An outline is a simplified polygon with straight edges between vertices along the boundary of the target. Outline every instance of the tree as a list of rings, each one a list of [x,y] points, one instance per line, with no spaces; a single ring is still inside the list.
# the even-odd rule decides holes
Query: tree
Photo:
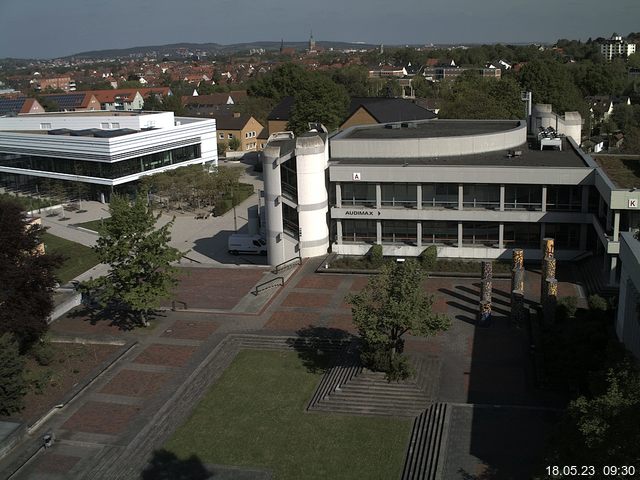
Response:
[[[308,131],[308,124],[314,122],[323,123],[329,131],[336,129],[345,119],[348,112],[349,98],[344,87],[335,83],[330,79],[318,73],[309,75],[304,84],[300,85],[294,96],[294,103],[289,120],[288,128],[298,134]]]
[[[409,332],[414,335],[429,336],[449,328],[450,322],[447,316],[432,312],[433,296],[424,294],[422,283],[424,272],[416,261],[408,260],[402,263],[388,264],[383,266],[379,275],[371,277],[366,287],[360,293],[348,295],[347,300],[352,306],[353,321],[357,328],[363,343],[361,358],[369,368],[386,372],[388,380],[396,380],[408,377],[411,369],[402,353],[404,345],[403,335]]]
[[[171,288],[177,283],[175,268],[170,265],[181,257],[181,253],[169,245],[172,221],[156,230],[155,224],[160,215],[155,216],[147,204],[147,193],[144,191],[139,193],[132,205],[126,198],[116,195],[112,196],[110,207],[110,218],[104,220],[97,243],[94,249],[101,262],[110,265],[110,271],[108,275],[85,283],[82,288],[95,296],[103,308],[127,309],[140,325],[148,326],[147,315],[158,306],[160,299],[170,297]]]
[[[5,333],[0,336],[0,415],[9,415],[19,411],[23,408],[23,403],[22,399],[26,392],[26,383],[23,377],[24,363],[24,357],[20,355],[18,344],[9,333]]]
[[[613,465],[617,464],[632,465],[640,464],[640,388],[640,374],[631,359],[625,359],[602,374],[596,375],[596,382],[602,382],[593,395],[579,397],[570,403],[566,415],[554,436],[550,445],[549,464],[558,464]]]
[[[368,69],[359,65],[351,65],[344,68],[335,69],[332,74],[332,80],[336,83],[343,86],[351,97],[363,97],[368,96],[369,84],[369,80]]]
[[[235,137],[229,140],[228,145],[229,149],[233,151],[237,151],[241,146],[241,140]]]
[[[0,243],[1,247],[0,252],[0,334],[11,333],[19,345],[20,351],[24,352],[43,335],[47,328],[47,319],[53,309],[52,290],[56,282],[54,271],[62,262],[62,257],[39,253],[38,249],[45,229],[39,225],[31,225],[20,205],[9,199],[0,198]]]

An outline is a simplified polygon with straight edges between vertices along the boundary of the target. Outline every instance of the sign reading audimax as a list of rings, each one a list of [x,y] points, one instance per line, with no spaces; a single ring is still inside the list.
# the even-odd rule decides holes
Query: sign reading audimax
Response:
[[[381,215],[381,211],[367,210],[348,210],[343,214],[346,216],[375,216],[377,212],[377,216]]]

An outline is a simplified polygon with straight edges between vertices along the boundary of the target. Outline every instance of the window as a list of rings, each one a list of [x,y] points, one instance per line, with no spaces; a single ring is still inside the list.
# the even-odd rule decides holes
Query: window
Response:
[[[570,249],[575,250],[579,248],[580,226],[579,224],[557,224],[547,223],[545,226],[545,237],[554,238],[556,249]]]
[[[499,243],[499,223],[481,222],[476,223],[463,223],[463,244],[478,245],[482,245],[490,247],[495,246]]]
[[[366,220],[342,220],[343,230],[343,236],[342,238],[343,242],[358,242],[375,243],[377,239],[377,228],[376,221]]]
[[[224,133],[220,133],[219,135],[219,139],[224,139],[224,135],[225,135]]]
[[[541,210],[542,194],[542,187],[538,185],[507,185],[505,188],[505,209],[530,210]]]
[[[424,184],[422,187],[422,208],[457,208],[458,204],[458,184]]]
[[[118,122],[112,122],[111,124],[111,128],[115,129],[119,129],[120,127],[120,123]]]
[[[385,243],[395,243],[393,244],[403,243],[415,245],[417,237],[417,224],[415,221],[393,220],[382,221],[382,242]]]
[[[230,139],[234,138],[232,133],[229,133],[227,137],[229,139]]]
[[[458,242],[458,226],[457,222],[424,221],[422,223],[422,240],[423,244],[443,244],[452,245]]]
[[[547,210],[554,211],[580,211],[582,202],[581,198],[582,192],[582,186],[550,186],[547,190]]]
[[[344,183],[342,186],[342,202],[343,206],[365,206],[376,207],[376,186],[372,183]]]
[[[512,224],[504,224],[504,235],[503,239],[505,248],[540,248],[540,224],[534,223],[516,223]]]
[[[381,189],[382,191],[382,200],[381,202],[383,206],[399,207],[412,208],[416,208],[417,204],[417,189],[416,184],[402,183],[394,183],[390,184],[383,184]]]
[[[498,210],[500,205],[500,189],[499,185],[489,185],[467,184],[463,186],[463,208],[477,208],[494,209]]]
[[[51,123],[41,123],[40,125],[40,129],[44,130],[48,130],[52,128],[51,125]]]
[[[105,122],[101,123],[101,129],[109,129],[109,124],[108,122]]]

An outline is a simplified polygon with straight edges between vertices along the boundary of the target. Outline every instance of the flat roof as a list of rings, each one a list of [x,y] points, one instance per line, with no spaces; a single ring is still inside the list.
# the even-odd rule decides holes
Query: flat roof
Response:
[[[386,124],[373,125],[362,128],[358,127],[341,135],[337,136],[336,140],[343,139],[389,139],[412,138],[432,138],[445,137],[468,136],[496,133],[512,130],[521,126],[521,121],[517,120],[455,120],[436,119],[411,122],[412,121],[396,123],[401,128],[391,128]]]
[[[625,155],[617,156],[613,155],[599,156],[594,155],[593,157],[598,164],[605,172],[607,176],[614,184],[618,188],[624,189],[635,188],[640,188],[640,155]]]
[[[100,116],[98,117],[106,116],[110,117],[125,116],[139,116],[144,115],[164,113],[165,112],[143,111],[123,111],[95,110],[93,111],[79,111],[57,112],[34,113],[30,114],[22,114],[12,118],[20,118],[27,117],[32,118],[39,117],[79,116],[81,117],[88,116]]]
[[[544,167],[577,168],[591,168],[583,159],[581,155],[563,137],[562,144],[562,150],[540,150],[536,148],[530,148],[526,143],[512,150],[521,152],[520,156],[509,156],[508,151],[498,151],[467,155],[443,157],[398,158],[331,158],[331,163],[339,165],[378,165],[401,166],[407,165],[412,166],[458,166],[481,167]]]

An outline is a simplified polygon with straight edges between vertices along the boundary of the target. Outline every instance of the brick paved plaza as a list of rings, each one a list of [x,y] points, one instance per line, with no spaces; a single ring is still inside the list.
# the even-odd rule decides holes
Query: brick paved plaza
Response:
[[[101,376],[77,399],[51,418],[44,428],[56,431],[59,440],[52,448],[38,455],[16,478],[109,478],[119,467],[125,478],[138,477],[148,457],[134,459],[138,446],[144,444],[144,453],[160,448],[176,426],[170,418],[178,401],[187,412],[197,404],[198,399],[224,370],[232,358],[221,359],[219,363],[207,363],[228,334],[292,335],[310,326],[344,330],[355,333],[345,296],[363,288],[367,281],[366,275],[315,274],[315,262],[308,261],[292,273],[284,288],[271,290],[262,294],[273,297],[258,312],[245,313],[236,311],[243,300],[252,298],[251,288],[266,275],[264,268],[192,268],[184,271],[176,297],[199,312],[167,311],[158,316],[153,329],[122,332],[104,322],[93,324],[84,317],[69,316],[54,323],[52,333],[91,338],[119,338],[138,341],[137,345]],[[494,279],[494,321],[489,328],[477,328],[474,321],[479,299],[479,280],[432,278],[425,281],[425,291],[435,295],[434,311],[448,314],[453,321],[450,330],[432,338],[407,337],[406,352],[438,358],[441,365],[436,383],[437,400],[455,405],[449,438],[446,469],[453,475],[445,478],[465,478],[461,472],[476,476],[490,468],[502,468],[511,473],[520,472],[509,456],[513,454],[507,447],[527,435],[536,440],[543,436],[547,418],[537,410],[512,410],[511,406],[532,407],[554,406],[552,402],[532,388],[526,333],[513,327],[508,323],[510,280]],[[539,295],[539,275],[528,271],[526,299],[534,303]],[[465,404],[504,405],[507,413],[498,418],[493,410]],[[560,284],[560,295],[579,295],[577,288],[567,281]],[[491,439],[497,435],[505,454],[497,454]],[[532,442],[531,447],[530,463],[535,460],[538,443]],[[176,393],[189,384],[191,393]],[[206,375],[207,381],[192,380],[198,375]],[[492,432],[492,417],[498,430]],[[170,427],[154,428],[161,423]]]

